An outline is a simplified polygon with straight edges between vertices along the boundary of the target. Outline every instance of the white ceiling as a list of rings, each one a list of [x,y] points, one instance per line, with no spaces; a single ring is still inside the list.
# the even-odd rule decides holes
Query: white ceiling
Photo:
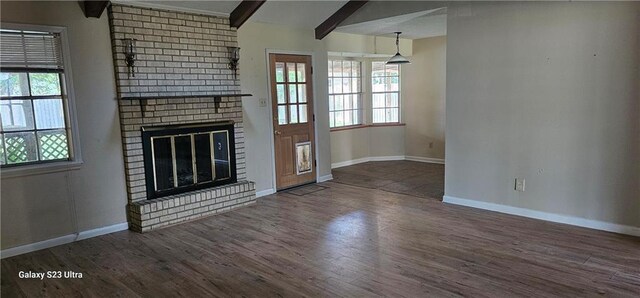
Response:
[[[402,32],[401,37],[411,39],[418,39],[430,37],[446,35],[446,8],[440,8],[396,16],[353,24],[339,27],[334,30],[338,32],[367,35],[395,37],[394,32],[398,31]]]
[[[300,28],[313,29],[319,25],[344,5],[348,1],[344,0],[336,1],[325,1],[301,0],[293,1],[267,0],[249,20],[255,22],[260,22],[291,26]],[[149,6],[154,6],[158,8],[176,9],[191,12],[219,15],[228,15],[236,8],[241,1],[166,1],[152,0],[154,1],[140,0],[130,1],[124,0],[120,0],[121,3],[130,3],[134,5]]]

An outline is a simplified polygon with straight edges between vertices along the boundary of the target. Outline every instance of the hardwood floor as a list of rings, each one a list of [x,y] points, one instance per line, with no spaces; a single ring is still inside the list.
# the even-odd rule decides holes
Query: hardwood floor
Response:
[[[369,188],[375,188],[391,192],[426,198],[433,198],[441,201],[444,194],[444,165],[411,161],[377,161],[375,162],[369,162],[333,169],[332,174],[334,178],[334,182]]]
[[[640,238],[597,231],[446,204],[439,201],[326,181],[309,191],[298,189],[296,193],[284,192],[259,199],[257,204],[220,215],[144,234],[123,231],[2,260],[1,297],[34,296],[230,296],[318,296],[365,297],[382,296],[405,297],[427,296],[532,297],[565,296],[637,296],[640,291]],[[83,273],[83,279],[60,279],[26,280],[18,278],[18,271],[70,270]]]

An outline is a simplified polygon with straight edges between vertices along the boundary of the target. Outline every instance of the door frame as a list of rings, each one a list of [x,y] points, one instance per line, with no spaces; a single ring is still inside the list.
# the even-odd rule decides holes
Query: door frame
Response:
[[[270,141],[272,177],[272,189],[273,193],[277,193],[277,186],[275,154],[274,126],[273,103],[271,81],[271,72],[269,55],[272,54],[299,55],[311,56],[311,67],[317,69],[317,67],[314,52],[310,51],[297,51],[274,49],[267,48],[265,52],[267,76],[267,91],[269,111],[269,119]],[[313,82],[312,86],[313,98],[313,129],[315,137],[314,164],[316,171],[316,184],[320,179],[320,172],[317,167],[319,154],[317,122],[315,120],[315,116],[317,113],[317,85],[317,71],[312,71],[311,77]]]

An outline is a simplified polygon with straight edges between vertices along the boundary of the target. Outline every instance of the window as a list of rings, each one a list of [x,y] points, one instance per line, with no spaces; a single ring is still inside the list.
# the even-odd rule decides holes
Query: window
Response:
[[[62,54],[61,32],[10,30],[3,28],[0,32],[0,62],[1,66],[0,77],[0,164],[2,168],[55,161],[69,161],[73,159],[73,151],[69,112],[69,99],[65,82],[65,72]]]
[[[372,82],[372,123],[395,123],[399,122],[399,101],[400,95],[399,88],[400,74],[398,65],[388,65],[384,62],[374,62],[372,64],[371,80]]]
[[[284,62],[275,62],[276,74],[276,89],[277,103],[278,125],[305,123],[309,122],[307,112],[308,108],[307,99],[307,90],[306,71],[304,63]]]
[[[361,99],[362,95],[361,84],[361,62],[357,61],[348,61],[330,60],[328,63],[328,72],[330,123],[330,128],[363,124],[362,119],[362,108]]]

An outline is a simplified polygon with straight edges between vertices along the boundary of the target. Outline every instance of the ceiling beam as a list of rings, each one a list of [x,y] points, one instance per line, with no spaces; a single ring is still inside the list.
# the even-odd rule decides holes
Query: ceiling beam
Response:
[[[100,17],[105,9],[108,5],[110,1],[90,1],[86,0],[84,1],[80,1],[81,6],[83,9],[86,18],[92,17],[96,18],[100,18]]]
[[[323,39],[327,35],[331,32],[341,23],[350,16],[361,7],[369,1],[353,0],[348,2],[315,29],[315,38],[319,40]]]
[[[244,23],[257,11],[259,7],[263,5],[266,0],[252,1],[247,0],[243,0],[230,14],[230,26],[232,27],[239,28]]]

